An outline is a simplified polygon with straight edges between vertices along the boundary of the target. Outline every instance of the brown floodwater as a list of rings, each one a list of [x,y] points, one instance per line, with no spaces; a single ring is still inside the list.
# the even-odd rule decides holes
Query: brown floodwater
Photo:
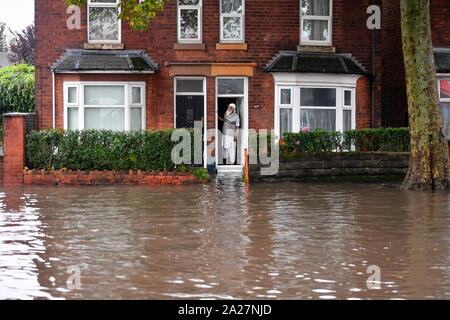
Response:
[[[0,189],[0,299],[397,299],[450,299],[450,197],[448,193],[406,192],[399,190],[395,183],[288,183],[252,184],[247,192],[240,180],[220,179],[207,185],[184,186],[44,187],[30,186]],[[369,289],[367,268],[372,265],[378,266],[382,274],[377,289]]]

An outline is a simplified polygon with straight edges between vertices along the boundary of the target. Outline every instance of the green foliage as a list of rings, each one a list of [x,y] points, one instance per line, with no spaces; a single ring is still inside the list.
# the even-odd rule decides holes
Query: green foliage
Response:
[[[249,138],[249,154],[250,156],[254,156],[259,155],[260,145],[261,141],[267,140],[266,141],[266,147],[264,151],[262,152],[267,153],[267,157],[271,155],[272,147],[274,143],[275,136],[274,135],[273,137],[271,133],[264,133],[266,134],[261,134],[251,135]]]
[[[284,133],[284,137],[280,142],[280,154],[285,155],[293,155],[301,153],[307,153],[328,152],[350,150],[354,147],[354,150],[359,152],[370,151],[405,152],[409,151],[409,132],[408,128],[378,128],[376,129],[348,130],[343,133],[337,132],[329,132],[319,129],[312,131],[304,131],[297,133]]]
[[[321,129],[317,129],[313,131],[302,131],[298,133],[284,133],[284,137],[280,142],[280,153],[283,154],[311,153],[316,152],[329,152],[338,150],[342,140],[342,134],[339,132],[329,132]]]
[[[343,149],[349,149],[353,144],[356,151],[376,151],[399,152],[408,152],[410,149],[410,134],[408,128],[379,128],[375,129],[371,129],[353,130],[345,131],[343,135]]]
[[[149,21],[156,16],[157,11],[163,11],[165,3],[171,0],[146,0],[142,1],[138,0],[121,0],[119,3],[119,7],[121,8],[121,12],[119,18],[123,20],[128,21],[131,26],[136,30],[144,31],[148,29]],[[65,0],[66,5],[74,5],[81,6],[85,4],[89,0]]]
[[[11,112],[34,112],[35,108],[35,67],[24,64],[9,66],[0,69],[0,114]]]
[[[195,169],[191,169],[189,172],[200,180],[209,182],[211,179],[209,174],[207,170],[207,169],[202,168],[199,168]]]
[[[171,140],[174,129],[147,131],[124,131],[120,132],[103,130],[65,131],[61,129],[34,131],[27,135],[27,165],[32,169],[53,169],[58,170],[64,168],[74,170],[147,170],[151,171],[160,170],[174,171],[176,167],[171,158],[172,149],[180,142]],[[193,146],[192,142],[191,149],[192,158],[194,157]],[[190,130],[192,141],[194,132]]]

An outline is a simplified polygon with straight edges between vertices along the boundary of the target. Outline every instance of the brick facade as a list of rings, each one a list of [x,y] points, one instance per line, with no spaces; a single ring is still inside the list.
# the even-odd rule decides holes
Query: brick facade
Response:
[[[71,79],[113,81],[134,79],[145,80],[147,84],[147,129],[173,127],[174,117],[173,79],[170,75],[170,63],[192,62],[213,63],[255,63],[254,76],[249,78],[248,98],[249,114],[249,127],[253,129],[272,129],[274,125],[274,81],[272,75],[265,72],[264,67],[279,50],[296,50],[299,43],[299,0],[284,0],[280,2],[269,0],[247,0],[245,4],[245,39],[248,50],[217,50],[216,45],[219,41],[219,1],[203,0],[203,42],[206,50],[174,50],[177,39],[177,8],[176,1],[168,2],[164,10],[151,21],[148,32],[134,32],[126,23],[122,21],[122,43],[125,49],[142,49],[160,65],[160,70],[153,75],[56,75],[56,127],[63,126],[62,112],[62,82]],[[36,0],[36,106],[38,114],[38,124],[40,129],[52,126],[52,74],[49,67],[57,61],[66,49],[83,48],[83,44],[87,41],[86,6],[81,9],[81,30],[69,30],[66,26],[66,8],[63,1],[45,0]],[[375,73],[375,88],[381,86],[381,55],[377,54],[375,61],[376,70],[372,70],[372,32],[366,28],[366,8],[372,3],[381,4],[381,0],[374,1],[364,0],[356,2],[345,0],[333,0],[333,22],[332,41],[337,53],[351,53],[370,74]],[[357,127],[371,127],[372,119],[371,103],[370,79],[366,79],[363,91],[357,91],[357,109],[366,111],[358,115]],[[215,128],[215,77],[209,76],[207,80],[207,113],[206,118],[208,128]],[[376,89],[374,117],[373,122],[376,127],[380,124],[381,92]],[[381,32],[375,32],[375,51],[380,52]],[[251,108],[256,105],[261,108]]]

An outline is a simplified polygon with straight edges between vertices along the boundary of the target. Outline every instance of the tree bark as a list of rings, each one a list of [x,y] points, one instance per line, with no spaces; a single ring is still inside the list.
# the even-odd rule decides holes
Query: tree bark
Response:
[[[449,184],[449,160],[447,142],[444,131],[437,84],[435,63],[434,59],[431,34],[430,9],[430,0],[400,0],[403,50],[407,87],[409,122],[411,141],[411,149],[409,169],[402,186],[403,189],[412,190],[448,190]]]

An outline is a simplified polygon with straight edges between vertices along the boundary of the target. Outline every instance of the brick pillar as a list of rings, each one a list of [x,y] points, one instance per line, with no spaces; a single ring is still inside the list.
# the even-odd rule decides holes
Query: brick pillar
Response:
[[[21,185],[24,179],[23,175],[23,171],[25,164],[25,148],[26,126],[26,116],[29,114],[21,113],[8,113],[4,115],[3,125],[4,147],[4,186]]]

